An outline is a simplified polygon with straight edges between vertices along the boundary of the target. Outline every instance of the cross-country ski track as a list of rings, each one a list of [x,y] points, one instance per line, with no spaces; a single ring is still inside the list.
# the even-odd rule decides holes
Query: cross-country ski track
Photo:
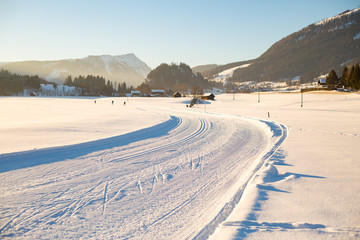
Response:
[[[206,239],[226,217],[238,202],[247,183],[263,164],[276,150],[285,139],[287,130],[285,126],[275,122],[223,114],[202,113],[197,109],[178,110],[158,107],[153,107],[143,111],[152,111],[159,115],[165,116],[167,120],[159,124],[118,136],[72,145],[10,153],[0,155],[0,238],[35,239],[67,239],[71,238],[116,239]]]

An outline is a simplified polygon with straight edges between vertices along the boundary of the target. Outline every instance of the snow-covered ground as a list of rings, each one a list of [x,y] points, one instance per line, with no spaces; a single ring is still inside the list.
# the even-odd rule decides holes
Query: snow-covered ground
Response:
[[[234,102],[230,96],[224,95],[221,100],[227,109],[216,109],[212,111],[229,112],[233,114],[267,118],[270,113],[270,118],[283,123],[287,126],[289,131],[288,136],[277,152],[267,161],[259,172],[253,176],[240,202],[230,216],[216,231],[211,239],[360,239],[360,157],[360,94],[327,94],[319,93],[304,93],[304,108],[300,104],[301,94],[262,94],[260,103],[257,103],[254,95],[237,95]]]
[[[71,98],[28,98],[6,97],[0,99],[0,232],[1,238],[31,239],[82,239],[205,239],[216,230],[211,239],[326,239],[332,237],[336,239],[355,239],[359,237],[360,208],[358,200],[360,196],[360,163],[358,159],[360,142],[360,96],[355,94],[304,94],[304,107],[300,108],[300,94],[262,94],[260,104],[257,94],[238,94],[216,96],[216,101],[186,109],[184,99],[158,98],[104,98],[97,99]]]

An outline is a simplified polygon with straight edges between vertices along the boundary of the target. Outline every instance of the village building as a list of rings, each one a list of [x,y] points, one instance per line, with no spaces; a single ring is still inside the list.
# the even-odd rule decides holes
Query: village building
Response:
[[[153,89],[152,88],[151,93],[152,91],[151,96],[156,97],[164,97],[165,95],[165,93],[163,89]]]
[[[140,96],[141,95],[140,91],[133,90],[131,91],[131,95],[132,97],[136,96]]]
[[[326,79],[322,78],[318,79],[318,85],[326,85]]]
[[[177,98],[182,97],[181,93],[177,92],[176,91],[173,95],[174,98]]]
[[[209,94],[205,94],[202,96],[201,97],[202,100],[214,100],[215,96],[215,95],[211,93]]]

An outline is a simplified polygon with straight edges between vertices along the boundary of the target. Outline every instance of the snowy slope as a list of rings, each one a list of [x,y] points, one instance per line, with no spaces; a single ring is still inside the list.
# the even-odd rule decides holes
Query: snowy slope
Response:
[[[225,70],[219,73],[213,80],[217,82],[223,82],[223,83],[229,78],[233,76],[233,73],[236,69],[245,68],[251,65],[252,64],[244,64],[242,65]]]

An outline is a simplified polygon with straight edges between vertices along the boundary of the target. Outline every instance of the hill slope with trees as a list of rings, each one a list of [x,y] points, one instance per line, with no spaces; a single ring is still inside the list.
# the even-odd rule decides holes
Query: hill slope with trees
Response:
[[[172,64],[170,65],[163,63],[149,73],[147,77],[147,82],[149,86],[153,89],[159,89],[170,90],[174,91],[185,92],[189,89],[198,88],[203,89],[210,88],[210,83],[205,79],[204,79],[202,75],[198,73],[194,73],[191,68],[187,65],[183,63],[178,64]]]
[[[292,34],[277,42],[273,45],[263,54],[259,58],[255,59],[249,67],[241,69],[235,71],[231,80],[235,82],[252,81],[276,81],[290,79],[299,76],[302,82],[311,82],[313,78],[328,72],[332,69],[340,72],[345,64],[350,65],[360,61],[360,8],[352,11],[347,11],[334,17],[325,20],[308,26],[299,31]]]
[[[308,26],[282,39],[271,46],[266,52],[256,59],[231,63],[223,65],[213,66],[207,69],[201,66],[192,68],[200,71],[204,77],[210,80],[216,77],[218,73],[231,68],[251,63],[248,67],[235,70],[230,81],[236,82],[255,81],[277,81],[290,80],[294,78],[300,78],[302,82],[310,82],[316,77],[328,73],[332,69],[340,73],[345,65],[350,66],[360,62],[360,9],[356,9],[352,11],[346,11],[336,16]]]

